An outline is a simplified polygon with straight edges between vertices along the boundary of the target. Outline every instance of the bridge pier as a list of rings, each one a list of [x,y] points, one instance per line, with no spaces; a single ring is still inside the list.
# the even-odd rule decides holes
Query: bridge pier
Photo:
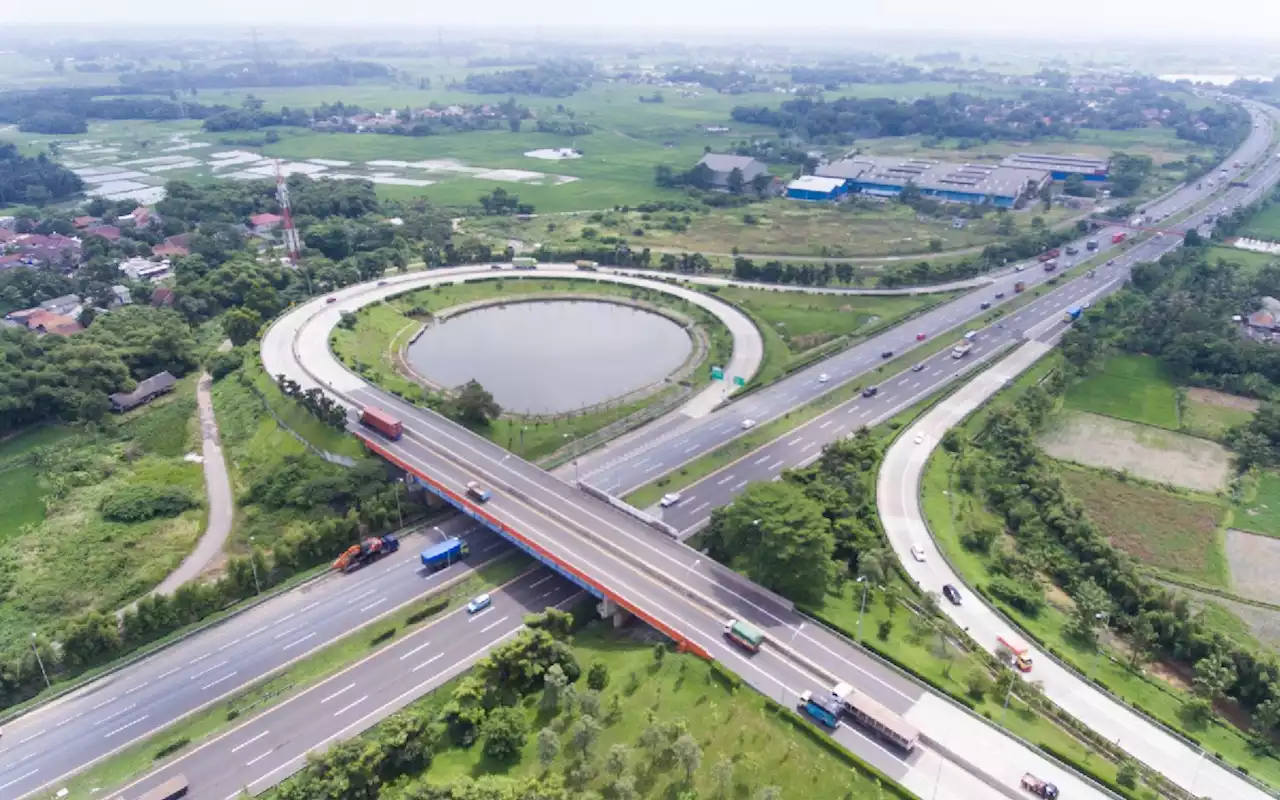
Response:
[[[612,618],[613,627],[620,628],[624,626],[631,618],[631,613],[620,607],[611,599],[607,597],[605,597],[597,606],[597,611],[602,619]]]

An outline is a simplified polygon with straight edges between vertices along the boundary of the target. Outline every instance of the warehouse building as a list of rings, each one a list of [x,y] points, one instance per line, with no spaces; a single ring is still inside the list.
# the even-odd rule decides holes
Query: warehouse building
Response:
[[[1055,181],[1063,181],[1075,174],[1087,181],[1105,181],[1109,173],[1109,160],[1078,155],[1020,153],[1007,157],[1002,161],[1002,165],[1015,168],[1048,170]]]
[[[1033,195],[1051,179],[1046,169],[1030,169],[998,165],[960,164],[917,158],[856,157],[821,166],[814,171],[817,176],[843,179],[846,183],[847,191],[883,197],[897,196],[909,184],[913,184],[922,195],[946,202],[977,204],[988,202],[997,207],[1014,208],[1025,198]]]
[[[788,183],[786,190],[786,197],[794,199],[816,201],[826,201],[835,200],[847,193],[847,181],[841,178],[806,175]]]

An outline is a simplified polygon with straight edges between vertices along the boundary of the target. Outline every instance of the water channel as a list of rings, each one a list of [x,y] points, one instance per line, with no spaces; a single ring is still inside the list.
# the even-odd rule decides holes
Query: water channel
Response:
[[[662,380],[683,365],[693,349],[693,341],[679,324],[657,313],[615,303],[596,301],[547,300],[486,307],[462,313],[431,326],[407,351],[408,361],[419,374],[437,385],[453,389],[474,378],[484,386],[505,411],[529,414],[553,414],[574,411],[622,396]]]

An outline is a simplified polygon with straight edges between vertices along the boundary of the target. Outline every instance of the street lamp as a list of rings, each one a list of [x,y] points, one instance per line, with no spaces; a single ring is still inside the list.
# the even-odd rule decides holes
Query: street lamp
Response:
[[[260,587],[258,575],[256,569],[256,562],[254,557],[255,553],[255,537],[251,536],[249,539],[251,547],[250,562],[255,584],[255,593],[260,595]]]
[[[1092,672],[1091,677],[1095,676],[1097,671],[1101,653],[1101,642],[1100,640],[1095,643],[1095,659]],[[1094,615],[1095,620],[1102,620],[1104,631],[1109,627],[1109,612],[1099,612]]]
[[[789,644],[793,644],[795,640],[798,636],[805,626],[805,623],[801,623],[795,630]]]
[[[47,688],[51,688],[51,683],[37,647],[37,632],[31,632],[31,644]]]
[[[399,528],[403,528],[404,526],[400,500],[399,497],[399,489],[405,479],[397,477],[395,480],[394,494],[397,508],[397,513]]]
[[[692,572],[700,563],[700,558],[694,561],[687,569],[686,575],[686,579],[690,576]]]
[[[862,585],[862,595],[859,615],[857,625],[856,640],[860,645],[861,641],[861,629],[863,617],[865,609],[867,590],[867,583],[865,575],[860,575],[855,581]]]
[[[575,483],[580,483],[579,467],[579,463],[576,445],[578,440],[569,433],[563,433],[562,438],[570,440],[569,445],[569,450],[574,468],[575,478]]]

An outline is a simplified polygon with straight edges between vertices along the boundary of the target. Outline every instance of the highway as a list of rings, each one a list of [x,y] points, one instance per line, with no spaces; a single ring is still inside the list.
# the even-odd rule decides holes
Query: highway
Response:
[[[954,754],[943,771],[955,775],[938,797],[988,797],[991,790],[968,779],[959,762],[981,763],[1008,786],[1027,768],[1054,780],[1073,797],[1097,796],[1096,790],[998,732],[901,677],[836,636],[830,635],[766,594],[733,577],[640,522],[586,496],[544,472],[446,420],[404,405],[345,371],[327,351],[327,335],[341,312],[369,302],[369,285],[335,292],[336,302],[312,301],[274,324],[263,344],[263,360],[270,373],[284,372],[307,386],[320,385],[356,403],[376,403],[403,415],[408,433],[400,443],[374,442],[393,459],[459,493],[468,480],[486,481],[496,496],[484,509],[497,524],[513,529],[552,558],[582,570],[650,620],[725,663],[766,694],[791,703],[800,689],[816,688],[815,672],[842,677],[901,711]],[[24,795],[189,712],[219,693],[231,693],[272,664],[291,659],[284,647],[301,654],[343,632],[362,618],[422,593],[431,580],[406,567],[417,555],[411,543],[396,557],[349,577],[317,582],[305,590],[289,593],[8,725],[0,755],[0,798]],[[939,763],[929,747],[903,759],[851,729],[840,730],[852,748],[919,793],[931,791]],[[778,644],[749,659],[727,644],[719,632],[728,613],[739,615],[767,630]],[[471,534],[481,549],[498,542],[479,530]],[[1057,316],[1062,308],[1038,310]]]
[[[984,287],[943,304],[903,324],[749,394],[710,414],[680,422],[673,421],[580,457],[578,468],[581,480],[619,497],[744,434],[744,419],[761,425],[863,376],[884,362],[885,351],[898,357],[966,324],[978,327],[981,319],[1015,300],[1014,283],[1022,281],[1030,291],[1052,279],[1056,273],[1046,273],[1034,259],[1022,264],[1023,271],[1005,270]],[[1100,253],[1115,258],[1132,251],[1129,245],[1112,245],[1112,234],[1125,231],[1131,238],[1139,233],[1121,225],[1110,225],[1075,241],[1079,255],[1059,257],[1059,271],[1092,257],[1085,247],[1086,239],[1097,239]],[[1199,190],[1193,184],[1143,208],[1149,215],[1166,218],[1207,198],[1215,191],[1205,181]],[[1246,165],[1264,152],[1270,139],[1270,124],[1254,129],[1232,158]],[[1213,208],[1228,204],[1252,190],[1232,189]],[[1227,163],[1228,177],[1234,179],[1241,172]],[[723,279],[690,277],[715,285]],[[1154,250],[1144,245],[1142,252],[1149,256]],[[1219,188],[1221,174],[1212,174]],[[830,378],[826,383],[818,380],[824,373]],[[982,303],[991,303],[990,309],[981,308]],[[773,287],[785,291],[795,287]]]

